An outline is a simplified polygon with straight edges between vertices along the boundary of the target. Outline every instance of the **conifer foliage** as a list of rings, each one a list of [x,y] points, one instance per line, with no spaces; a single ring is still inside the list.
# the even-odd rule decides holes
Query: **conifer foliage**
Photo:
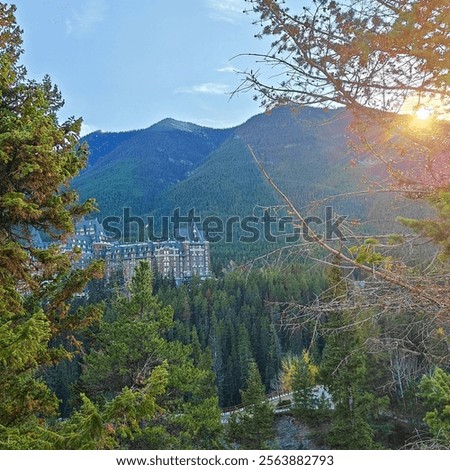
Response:
[[[100,272],[100,266],[96,264],[86,271],[70,271],[70,259],[55,249],[41,250],[33,248],[31,241],[31,229],[38,229],[50,236],[61,237],[73,230],[73,217],[84,214],[92,208],[92,200],[78,205],[76,193],[68,188],[69,181],[85,166],[86,148],[77,145],[82,120],[72,118],[60,124],[57,114],[63,103],[60,93],[47,76],[40,82],[28,79],[26,70],[19,62],[22,51],[21,31],[15,20],[15,7],[0,2],[0,365],[0,447],[17,448],[46,448],[48,437],[43,418],[56,412],[57,404],[54,396],[38,375],[43,365],[56,362],[69,354],[63,348],[51,349],[48,343],[54,338],[71,336],[78,327],[85,326],[98,316],[98,310],[92,307],[73,316],[68,315],[67,300],[83,288],[89,277]]]
[[[309,353],[304,350],[302,354],[296,361],[292,379],[293,400],[294,402],[292,409],[294,415],[301,419],[307,419],[312,416],[312,414],[318,404],[318,400],[316,398],[314,388],[317,383],[318,367],[312,362]]]
[[[327,327],[336,331],[328,336],[321,365],[321,374],[323,382],[327,385],[335,403],[335,408],[328,437],[328,442],[332,449],[367,449],[374,448],[373,432],[369,421],[375,397],[370,393],[368,385],[368,370],[366,354],[362,348],[363,340],[361,331],[351,326],[351,317],[347,314],[336,313],[331,315],[327,323]]]
[[[434,446],[448,449],[450,444],[450,375],[437,366],[432,375],[423,377],[420,386],[420,392],[426,406],[427,411],[424,420],[427,425],[432,436]]]
[[[80,411],[65,424],[62,430],[66,445],[75,448],[81,443],[88,448],[185,449],[197,448],[202,449],[220,448],[222,444],[220,413],[209,351],[202,352],[195,344],[195,332],[191,346],[169,338],[173,325],[173,309],[169,306],[164,307],[152,291],[153,274],[148,264],[141,262],[130,285],[128,296],[119,296],[114,303],[114,320],[110,323],[102,321],[96,346],[85,359],[84,370],[80,380],[85,393]],[[93,428],[91,424],[97,422],[102,424]]]
[[[273,428],[274,420],[274,413],[272,408],[265,396],[265,392],[256,363],[253,361],[249,363],[249,370],[246,388],[241,391],[243,411],[232,415],[229,424],[229,435],[232,441],[236,442],[241,449],[265,449],[269,448],[269,440],[274,437],[274,432]]]

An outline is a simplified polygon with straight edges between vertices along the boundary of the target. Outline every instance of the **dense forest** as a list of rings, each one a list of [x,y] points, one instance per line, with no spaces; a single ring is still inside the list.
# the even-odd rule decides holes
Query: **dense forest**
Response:
[[[427,323],[426,315],[406,311],[380,323],[377,308],[363,307],[358,311],[344,312],[339,309],[324,315],[319,324],[314,316],[294,326],[286,326],[286,317],[292,317],[293,309],[307,308],[320,295],[362,296],[361,281],[343,279],[343,269],[319,269],[308,263],[296,263],[280,268],[255,269],[248,272],[237,270],[215,279],[196,279],[177,287],[173,279],[162,278],[142,263],[128,291],[114,282],[94,281],[89,288],[92,296],[79,298],[72,307],[75,311],[85,305],[101,302],[104,306],[103,321],[79,336],[85,354],[47,370],[44,379],[60,400],[60,411],[69,424],[75,419],[87,419],[86,401],[96,410],[105,425],[114,426],[115,419],[104,413],[118,402],[125,399],[122,394],[140,391],[147,367],[151,371],[156,365],[167,364],[169,373],[175,374],[172,393],[167,390],[159,397],[153,397],[171,423],[162,423],[158,437],[152,438],[150,430],[126,431],[128,438],[108,445],[124,445],[128,448],[204,448],[243,445],[249,430],[240,429],[238,414],[225,426],[220,425],[220,409],[245,403],[245,389],[257,380],[261,405],[271,423],[263,447],[274,445],[273,410],[267,403],[265,396],[270,393],[292,393],[287,403],[292,403],[289,413],[309,426],[316,443],[333,448],[396,448],[404,446],[419,429],[426,430],[423,420],[427,407],[427,380],[448,380],[445,376],[421,380],[431,365],[426,348],[445,358],[445,348],[439,347],[439,339],[424,338],[423,326]],[[208,415],[209,422],[202,422],[194,408],[189,412],[198,427],[198,440],[185,437],[184,442],[170,433],[173,425],[178,436],[184,424],[170,421],[169,415],[194,405],[211,407],[214,401],[216,415]],[[381,344],[387,339],[399,341],[406,324],[410,324],[409,347],[415,349],[406,355],[399,346],[374,352],[367,344]],[[317,385],[325,385],[333,397],[333,405],[320,401],[313,391]],[[217,437],[205,430],[216,419]],[[94,447],[106,445],[106,441],[90,441]],[[178,401],[166,400],[170,395],[179,396]],[[205,441],[205,433],[211,436],[211,441]],[[352,404],[347,401],[351,389]],[[127,420],[122,425],[133,426]],[[181,386],[182,393],[174,391]]]
[[[111,135],[96,133],[80,141],[81,119],[58,120],[63,98],[48,76],[39,82],[30,79],[20,62],[23,34],[15,20],[15,8],[0,2],[0,449],[286,449],[276,434],[286,416],[295,432],[306,426],[309,442],[318,449],[450,449],[449,247],[448,122],[434,119],[431,132],[391,109],[393,98],[383,100],[384,108],[375,107],[381,88],[375,79],[380,66],[396,78],[383,86],[397,97],[406,87],[387,57],[372,59],[358,41],[378,49],[388,47],[391,55],[408,52],[417,62],[407,90],[449,97],[441,82],[442,62],[432,47],[425,64],[415,49],[396,49],[398,41],[408,41],[408,32],[424,14],[436,34],[418,33],[415,41],[426,45],[440,35],[441,24],[448,24],[448,2],[411,2],[414,8],[403,11],[405,0],[373,2],[378,12],[354,9],[350,14],[340,2],[327,1],[317,3],[319,27],[310,37],[340,53],[323,56],[323,44],[305,50],[289,36],[311,33],[310,11],[294,17],[278,1],[249,0],[264,26],[262,34],[275,36],[279,54],[264,58],[286,66],[294,55],[293,73],[275,89],[249,71],[245,82],[260,95],[264,106],[292,103],[303,106],[301,111],[284,106],[233,130],[216,131],[167,119],[147,130]],[[90,194],[112,180],[118,190],[99,201],[101,210],[115,210],[125,203],[141,214],[196,206],[202,215],[247,215],[254,210],[281,210],[293,217],[293,226],[304,223],[303,208],[338,191],[359,192],[349,173],[335,174],[347,162],[360,175],[379,176],[381,203],[371,199],[374,188],[367,180],[367,203],[343,202],[340,208],[356,216],[346,224],[348,238],[327,239],[311,228],[309,240],[287,247],[280,243],[224,244],[212,248],[213,276],[204,280],[194,277],[183,283],[161,276],[153,266],[141,262],[127,285],[119,274],[104,278],[104,263],[97,259],[85,269],[73,268],[78,251],[62,253],[57,244],[74,231],[74,223],[97,207]],[[385,178],[389,178],[389,190],[406,195],[400,204],[403,217],[394,220]],[[335,75],[323,78],[325,60],[331,70],[342,67],[356,84],[339,83]],[[347,151],[342,136],[350,128],[364,143]],[[320,131],[326,113],[340,117],[323,140]],[[34,246],[32,228],[55,242],[46,248]],[[290,79],[307,74],[311,88],[294,91]],[[367,210],[373,215],[362,233],[352,229]],[[420,70],[428,77],[425,91],[413,79]],[[321,26],[332,27],[340,44],[329,44],[329,37]],[[331,99],[347,110],[329,111],[325,106]],[[320,97],[323,109],[304,107]],[[146,186],[147,176],[154,176],[155,186]],[[330,159],[331,147],[342,159]],[[306,157],[316,151],[315,166]],[[72,180],[84,194],[80,201]],[[96,148],[90,160],[87,143]],[[308,67],[298,67],[307,55]],[[356,67],[352,58],[361,50]],[[301,159],[293,158],[302,148]]]
[[[250,363],[254,362],[260,372],[265,394],[278,389],[281,360],[287,354],[296,355],[311,344],[311,332],[306,328],[294,333],[282,327],[280,318],[286,305],[291,302],[307,303],[323,289],[326,281],[321,273],[313,273],[305,266],[293,265],[283,272],[270,269],[249,273],[233,272],[220,279],[209,279],[203,282],[195,278],[187,284],[176,287],[174,281],[162,278],[150,271],[148,265],[142,264],[128,293],[97,280],[92,287],[97,295],[104,297],[105,312],[103,321],[92,331],[79,337],[88,355],[73,362],[64,362],[47,372],[46,381],[61,400],[60,404],[62,415],[69,419],[78,405],[80,391],[87,397],[101,404],[120,394],[124,387],[137,387],[136,376],[145,376],[145,366],[150,370],[155,366],[146,362],[152,354],[159,353],[152,360],[159,364],[166,360],[170,366],[172,357],[161,352],[166,348],[176,348],[177,360],[182,361],[179,369],[174,369],[184,388],[188,387],[187,378],[193,376],[189,367],[203,367],[208,373],[204,379],[208,390],[222,408],[241,403],[240,390],[246,387]],[[189,406],[196,401],[193,389],[183,388],[183,394],[189,397]],[[93,302],[93,297],[80,299],[72,306],[75,311],[84,304]],[[163,326],[152,326],[152,318],[159,316]],[[186,445],[172,437],[174,442],[165,444],[170,447]],[[146,441],[145,445],[157,448],[157,444]],[[200,448],[206,443],[189,443]],[[156,332],[160,333],[159,339],[151,339]]]

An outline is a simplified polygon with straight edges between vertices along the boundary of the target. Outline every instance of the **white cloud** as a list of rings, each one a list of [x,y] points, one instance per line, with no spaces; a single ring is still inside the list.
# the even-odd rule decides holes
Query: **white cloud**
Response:
[[[70,18],[66,20],[66,31],[68,35],[73,34],[84,36],[94,31],[96,25],[105,21],[106,17],[107,4],[106,4],[105,0],[87,0],[79,11],[72,13],[74,14]]]
[[[223,67],[216,70],[217,72],[226,73],[234,73],[239,72],[239,69],[229,66],[225,66],[227,67]]]
[[[83,121],[81,129],[80,136],[84,136],[89,134],[100,129],[97,126],[88,124],[87,124],[84,122]]]
[[[190,87],[186,87],[180,88],[175,91],[178,93],[193,93],[215,95],[222,95],[230,92],[230,86],[222,83],[217,83],[209,82],[201,84],[197,85],[194,85]]]
[[[211,10],[211,18],[218,20],[230,22],[234,23],[243,17],[243,12],[246,8],[246,4],[244,0],[206,0],[208,6]]]

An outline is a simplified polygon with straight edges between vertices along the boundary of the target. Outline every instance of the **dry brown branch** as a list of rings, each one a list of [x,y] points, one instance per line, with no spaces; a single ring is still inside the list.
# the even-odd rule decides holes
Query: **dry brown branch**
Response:
[[[444,296],[429,295],[425,288],[418,281],[413,284],[407,281],[401,276],[380,267],[370,266],[359,262],[343,253],[342,247],[338,249],[334,247],[326,241],[313,230],[309,227],[309,235],[316,244],[341,261],[346,263],[365,272],[370,275],[383,280],[390,284],[399,286],[405,288],[415,296],[419,297],[423,300],[425,299],[432,304],[436,304],[441,307],[449,306],[450,299],[447,292],[443,292]],[[255,154],[250,144],[248,148],[254,160],[267,181],[283,200],[290,211],[302,225],[307,225],[305,218],[297,209],[286,194],[283,192],[273,180]]]

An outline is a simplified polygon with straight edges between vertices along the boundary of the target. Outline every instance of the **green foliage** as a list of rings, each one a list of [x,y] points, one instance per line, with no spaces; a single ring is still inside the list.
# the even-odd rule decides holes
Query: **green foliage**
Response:
[[[60,442],[60,436],[52,429],[43,423],[43,420],[35,417],[31,417],[25,422],[21,423],[21,426],[6,426],[0,425],[0,441],[2,450],[50,450],[54,449],[57,442]]]
[[[438,367],[436,367],[432,375],[423,377],[420,386],[420,395],[424,400],[427,411],[424,420],[428,427],[433,437],[439,444],[445,448],[450,448],[450,375]]]
[[[57,401],[42,379],[42,372],[47,365],[57,363],[61,358],[71,356],[68,351],[56,345],[61,337],[72,338],[75,331],[89,325],[98,318],[100,311],[94,307],[70,316],[68,302],[74,294],[82,290],[90,277],[100,274],[101,267],[98,263],[85,271],[70,271],[70,258],[56,249],[40,250],[31,245],[31,229],[38,229],[53,238],[63,237],[73,230],[73,218],[92,210],[92,200],[78,205],[77,194],[68,187],[70,181],[83,167],[86,161],[86,147],[77,143],[82,121],[72,118],[60,124],[57,115],[63,104],[62,96],[47,76],[40,82],[27,79],[26,69],[18,63],[22,52],[21,31],[15,20],[15,7],[0,2],[0,292],[0,448],[48,448],[52,434],[46,427],[45,419],[57,413]]]
[[[122,215],[122,207],[129,207],[134,215],[145,215],[158,206],[157,201],[162,193],[178,182],[187,178],[189,174],[204,162],[210,153],[221,145],[230,136],[231,130],[216,130],[167,119],[147,129],[128,132],[112,133],[94,132],[83,139],[89,146],[91,150],[88,167],[72,184],[79,191],[82,198],[95,197],[98,202],[101,216]]]
[[[314,408],[317,408],[318,403],[314,391],[314,387],[317,385],[318,367],[312,363],[309,353],[305,350],[295,363],[295,367],[292,379],[293,403],[292,412],[298,419],[307,419],[312,417]]]
[[[111,446],[105,433],[102,417],[97,407],[84,395],[81,395],[82,405],[79,411],[73,414],[69,422],[64,423],[61,430],[59,430],[59,436],[63,436],[56,445],[59,447],[76,450],[82,450],[108,448]]]
[[[356,262],[361,264],[368,265],[366,264],[378,266],[386,259],[383,255],[375,251],[374,246],[379,243],[367,243],[367,240],[366,243],[362,245],[358,246],[354,246],[350,247],[350,252],[354,254]]]
[[[173,324],[173,309],[169,306],[164,307],[157,297],[152,294],[153,273],[147,263],[140,263],[130,286],[128,295],[117,298],[112,305],[114,321],[101,323],[97,342],[85,361],[81,382],[88,397],[95,401],[108,433],[108,441],[99,435],[93,444],[98,447],[109,445],[115,448],[204,449],[220,448],[222,429],[217,396],[209,351],[201,351],[193,333],[193,346],[184,345],[178,341],[169,339]]]
[[[320,365],[320,375],[322,383],[326,385],[331,394],[334,407],[330,429],[327,438],[328,444],[334,449],[370,449],[378,447],[373,439],[374,431],[371,425],[379,410],[387,405],[386,398],[376,398],[370,386],[370,374],[367,358],[363,346],[364,334],[360,327],[353,325],[352,319],[348,313],[344,312],[330,314],[325,326],[327,333],[325,347],[322,361]]]
[[[256,363],[253,360],[249,365],[247,384],[245,389],[241,391],[243,410],[232,414],[228,426],[229,440],[238,444],[239,448],[256,450],[269,448],[269,442],[274,436],[274,413],[272,408],[265,396],[265,392]]]
[[[355,346],[361,346],[355,342],[356,338],[352,338],[350,333],[347,333],[346,343],[343,340],[342,332],[338,338],[328,337],[321,366],[321,375],[325,383],[329,388],[335,404],[335,411],[328,439],[329,444],[334,448],[349,449],[363,449],[372,448],[373,444],[372,437],[372,431],[364,415],[364,410],[361,402],[362,394],[360,388],[366,373],[364,356],[355,352]],[[351,357],[344,357],[349,353]]]
[[[373,438],[374,432],[371,423],[381,408],[387,404],[385,399],[376,397],[371,390],[369,365],[364,347],[364,341],[369,333],[368,329],[363,328],[364,323],[359,321],[346,311],[336,311],[328,314],[322,329],[325,339],[325,345],[319,371],[320,383],[326,386],[331,395],[334,406],[330,428],[326,438],[328,445],[334,449],[369,449],[378,447]],[[329,272],[329,291],[336,293],[345,289],[342,274],[338,266],[333,266]]]
[[[275,390],[282,355],[292,351],[297,351],[309,346],[311,332],[306,328],[291,332],[279,327],[283,310],[290,301],[305,304],[323,289],[325,283],[322,273],[309,268],[309,266],[298,263],[282,268],[267,268],[263,270],[253,270],[247,273],[236,271],[227,274],[221,279],[209,279],[203,282],[194,278],[189,284],[174,288],[167,280],[160,285],[158,295],[165,305],[173,305],[174,310],[175,326],[174,337],[186,343],[193,341],[193,347],[197,342],[190,332],[194,326],[203,352],[207,349],[211,351],[221,407],[226,407],[240,403],[239,390],[245,386],[248,374],[248,366],[251,360],[255,360],[258,365],[266,391]]]

